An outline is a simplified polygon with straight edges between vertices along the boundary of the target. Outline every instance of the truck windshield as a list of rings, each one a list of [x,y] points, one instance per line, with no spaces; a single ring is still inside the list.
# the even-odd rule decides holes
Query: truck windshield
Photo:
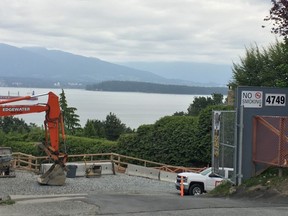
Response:
[[[205,176],[211,173],[211,168],[211,167],[204,170],[201,172],[199,173],[204,176]]]

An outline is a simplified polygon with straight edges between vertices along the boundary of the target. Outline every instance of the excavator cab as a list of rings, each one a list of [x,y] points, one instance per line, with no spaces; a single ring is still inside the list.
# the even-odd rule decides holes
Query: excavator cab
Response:
[[[0,178],[5,177],[15,177],[15,173],[13,168],[12,167],[12,159],[13,161],[12,153],[12,149],[9,147],[0,147]]]

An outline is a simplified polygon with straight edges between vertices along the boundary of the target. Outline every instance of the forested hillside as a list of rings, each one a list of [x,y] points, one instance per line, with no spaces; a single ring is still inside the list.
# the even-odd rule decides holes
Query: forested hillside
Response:
[[[152,93],[175,94],[187,94],[206,95],[210,95],[214,93],[217,93],[225,95],[227,94],[228,89],[224,87],[208,87],[190,86],[161,84],[149,83],[145,82],[123,81],[106,81],[104,82],[103,82],[91,85],[87,85],[86,88],[87,90],[100,91],[106,91],[129,92],[137,92]]]

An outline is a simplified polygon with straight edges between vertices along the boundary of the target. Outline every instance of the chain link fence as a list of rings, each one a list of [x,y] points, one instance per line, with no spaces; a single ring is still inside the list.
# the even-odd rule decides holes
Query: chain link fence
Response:
[[[253,137],[253,162],[280,167],[288,167],[288,117],[278,116],[255,116],[253,120],[253,126],[254,130]]]
[[[236,181],[236,161],[237,153],[236,149],[237,143],[237,136],[236,111],[213,111],[213,122],[212,126],[213,130],[212,137],[212,162],[213,172],[225,178],[225,173],[223,168],[231,168],[228,174],[228,178],[235,183]]]

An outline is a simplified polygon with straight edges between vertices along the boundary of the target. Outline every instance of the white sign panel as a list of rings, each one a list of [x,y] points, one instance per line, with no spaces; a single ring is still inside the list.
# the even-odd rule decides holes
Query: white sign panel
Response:
[[[214,111],[214,130],[219,131],[220,129],[221,115],[221,111]]]
[[[262,100],[263,92],[261,91],[242,91],[241,94],[241,105],[245,107],[246,108],[262,108],[263,98]]]
[[[265,94],[265,106],[285,106],[286,104],[286,94]]]

